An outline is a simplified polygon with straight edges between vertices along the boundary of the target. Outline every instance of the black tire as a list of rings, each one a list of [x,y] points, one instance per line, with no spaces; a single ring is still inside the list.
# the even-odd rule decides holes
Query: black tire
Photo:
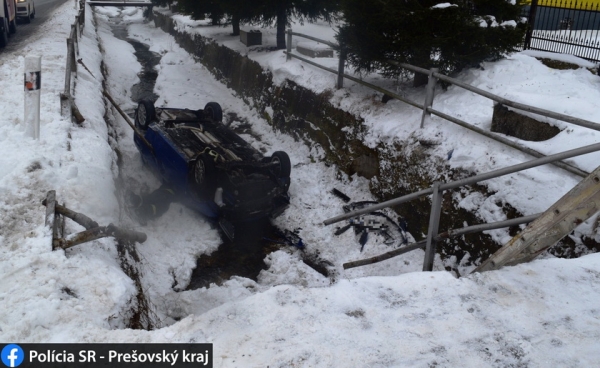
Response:
[[[25,23],[30,24],[31,22],[31,12],[25,19]]]
[[[142,130],[146,130],[150,124],[156,120],[156,112],[155,107],[153,102],[149,100],[141,100],[138,105],[135,115],[135,126]]]
[[[33,19],[35,18],[35,5],[31,14],[30,13],[30,18]]]
[[[271,163],[276,163],[279,165],[272,165],[274,166],[273,170],[277,178],[289,178],[291,173],[291,162],[289,157],[287,153],[283,151],[277,151],[272,154],[271,159]]]
[[[8,24],[5,17],[1,19],[4,21],[4,30],[0,32],[0,48],[1,48],[5,47],[8,43]]]
[[[221,107],[218,103],[214,102],[211,102],[207,103],[203,111],[205,117],[211,119],[216,122],[221,122],[223,118],[222,108]]]
[[[216,169],[214,160],[211,156],[201,154],[194,160],[191,169],[191,178],[192,182],[197,189],[201,191],[210,190],[213,186],[215,178]]]
[[[14,34],[16,33],[17,29],[17,25],[16,16],[11,23],[10,21],[9,28],[9,35]]]

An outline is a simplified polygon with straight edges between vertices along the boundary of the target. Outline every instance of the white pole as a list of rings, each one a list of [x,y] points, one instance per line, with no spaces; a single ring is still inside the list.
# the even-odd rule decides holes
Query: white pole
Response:
[[[41,82],[41,56],[25,57],[24,80],[24,91],[25,96],[24,101],[24,120],[27,132],[35,139],[39,139],[40,133],[40,104]]]

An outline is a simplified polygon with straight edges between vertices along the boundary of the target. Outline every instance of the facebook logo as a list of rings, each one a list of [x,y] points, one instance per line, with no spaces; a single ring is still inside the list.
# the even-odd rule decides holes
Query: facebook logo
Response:
[[[13,344],[9,344],[3,348],[0,356],[3,364],[7,367],[17,367],[23,362],[24,358],[24,353],[22,349],[19,345]]]

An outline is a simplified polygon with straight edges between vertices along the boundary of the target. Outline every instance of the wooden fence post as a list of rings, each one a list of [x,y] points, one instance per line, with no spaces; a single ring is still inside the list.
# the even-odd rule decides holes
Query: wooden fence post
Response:
[[[52,238],[51,242],[52,250],[56,249],[57,234],[57,230],[56,201],[56,193],[54,190],[50,190],[47,194],[45,201],[46,205],[45,225],[50,229]]]
[[[600,166],[573,188],[546,211],[472,272],[480,272],[498,269],[506,265],[514,265],[519,263],[528,262],[566,236],[580,224],[588,219],[600,210]]]
[[[80,22],[81,27],[82,29],[85,23],[85,0],[81,0],[80,3],[80,12],[81,16],[79,20]]]
[[[437,68],[431,68],[429,73],[428,82],[426,89],[426,96],[425,101],[423,107],[423,111],[420,128],[423,128],[426,117],[430,117],[430,113],[427,109],[431,107],[433,103],[435,88],[437,82],[437,78],[432,74],[438,73],[439,69]]]
[[[431,210],[428,231],[423,268],[423,271],[432,271],[433,267],[434,258],[436,250],[436,241],[434,237],[437,236],[439,228],[439,223],[441,212],[441,208],[443,196],[443,192],[440,188],[441,182],[434,182],[433,187],[432,205]]]

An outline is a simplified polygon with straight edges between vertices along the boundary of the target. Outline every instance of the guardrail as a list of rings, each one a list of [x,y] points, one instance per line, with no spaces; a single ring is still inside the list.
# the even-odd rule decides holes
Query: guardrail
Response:
[[[437,68],[426,69],[404,63],[400,63],[390,60],[388,62],[402,68],[418,73],[424,74],[429,76],[425,100],[422,104],[408,99],[393,92],[344,73],[346,57],[344,47],[334,43],[304,34],[287,29],[287,60],[295,58],[324,70],[339,75],[336,85],[338,89],[343,87],[343,78],[347,79],[387,95],[422,110],[421,129],[430,115],[435,115],[465,128],[509,146],[537,158],[547,157],[544,154],[506,138],[489,131],[484,130],[467,122],[434,109],[433,105],[436,83],[440,80],[460,87],[509,107],[562,121],[595,130],[600,131],[600,124],[590,121],[542,109],[510,100],[469,85],[463,82],[440,73]],[[339,63],[338,70],[331,69],[292,52],[292,36],[297,36],[319,42],[328,45],[339,52]],[[581,177],[586,177],[589,173],[565,162],[556,161],[552,164],[571,173]]]
[[[64,117],[69,117],[74,118],[80,125],[84,120],[74,102],[72,94],[72,84],[71,79],[72,73],[77,73],[77,57],[79,53],[78,41],[81,36],[85,22],[85,0],[76,1],[79,5],[79,10],[78,14],[75,18],[75,22],[71,26],[71,31],[69,37],[67,40],[67,56],[65,74],[65,78],[64,91],[60,94],[61,114]]]

